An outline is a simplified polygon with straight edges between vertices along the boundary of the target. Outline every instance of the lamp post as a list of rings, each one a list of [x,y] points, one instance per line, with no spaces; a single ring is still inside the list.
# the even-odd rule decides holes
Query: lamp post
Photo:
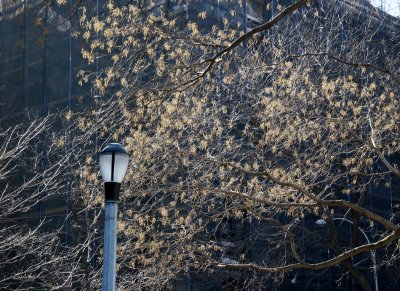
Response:
[[[127,151],[120,143],[111,143],[100,152],[100,169],[105,187],[105,217],[104,240],[103,280],[102,289],[104,291],[114,291],[116,283],[116,255],[117,233],[117,223],[118,201],[121,183],[127,171],[129,160],[129,156]]]
[[[375,250],[371,250],[371,258],[373,265],[374,281],[375,287],[375,291],[377,291],[379,290],[378,285],[377,266],[376,261],[376,254]],[[370,240],[364,230],[360,227],[358,227],[359,230],[363,235],[368,243],[369,244],[371,244]],[[338,220],[347,222],[353,225],[353,222],[345,218],[334,218],[331,220]],[[316,221],[317,226],[318,225],[324,225],[327,223],[324,219],[320,219]]]

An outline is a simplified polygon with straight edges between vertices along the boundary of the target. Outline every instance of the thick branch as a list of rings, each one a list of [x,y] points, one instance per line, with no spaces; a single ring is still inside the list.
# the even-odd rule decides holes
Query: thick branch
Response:
[[[298,269],[304,269],[317,270],[324,269],[330,267],[335,266],[342,263],[348,259],[358,254],[378,249],[384,247],[388,245],[394,241],[400,238],[400,230],[391,232],[391,234],[378,241],[374,243],[368,244],[353,248],[329,260],[319,263],[313,264],[301,263],[297,263],[289,265],[277,267],[263,267],[258,265],[252,264],[219,264],[214,266],[223,269],[229,269],[242,271],[246,270],[250,270],[262,273],[286,272]]]
[[[298,191],[307,197],[316,202],[315,205],[311,204],[307,204],[311,207],[325,206],[338,207],[344,208],[351,209],[360,214],[383,225],[388,228],[394,231],[398,231],[400,227],[394,224],[388,220],[364,208],[350,202],[343,200],[324,200],[319,198],[315,195],[310,192],[302,186],[296,183],[292,182],[282,181],[272,175],[269,171],[265,171],[259,172],[248,171],[234,164],[227,162],[222,162],[211,160],[206,160],[222,166],[230,167],[245,174],[256,176],[262,176],[266,177],[275,183],[279,185],[284,187],[288,187]],[[264,199],[258,199],[254,201],[260,202]],[[266,204],[270,203],[269,201],[265,201]],[[253,197],[248,196],[249,198]]]
[[[270,29],[280,22],[282,19],[291,14],[309,2],[309,0],[301,0],[291,5],[278,14],[273,18],[269,21],[256,27],[253,29],[245,33],[236,39],[228,46],[224,49],[215,54],[213,57],[203,62],[204,63],[209,63],[207,67],[201,74],[198,78],[204,77],[212,68],[216,63],[220,61],[222,57],[223,57],[251,37],[256,34]]]
[[[383,68],[375,64],[368,62],[355,62],[348,60],[346,60],[340,57],[335,55],[328,52],[317,52],[313,53],[307,53],[296,55],[290,55],[286,57],[280,61],[272,65],[277,65],[288,60],[293,59],[307,57],[325,56],[336,61],[337,62],[350,66],[357,68],[369,68],[384,74],[386,74],[392,78],[396,83],[400,84],[400,78],[392,71],[385,67]]]

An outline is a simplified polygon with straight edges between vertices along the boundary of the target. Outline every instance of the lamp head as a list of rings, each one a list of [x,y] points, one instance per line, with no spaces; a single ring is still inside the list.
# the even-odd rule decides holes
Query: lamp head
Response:
[[[100,153],[100,169],[102,177],[105,183],[106,196],[106,200],[118,200],[118,196],[121,183],[126,173],[128,167],[129,161],[129,156],[127,151],[125,147],[118,143],[111,143],[103,149]]]

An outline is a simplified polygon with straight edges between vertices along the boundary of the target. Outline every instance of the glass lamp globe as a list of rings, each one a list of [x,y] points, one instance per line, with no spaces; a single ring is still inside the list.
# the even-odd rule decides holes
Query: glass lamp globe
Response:
[[[111,143],[103,149],[100,154],[100,169],[103,179],[105,183],[113,182],[117,183],[121,183],[126,173],[128,166],[129,160],[129,156],[127,151],[125,147],[118,143]]]

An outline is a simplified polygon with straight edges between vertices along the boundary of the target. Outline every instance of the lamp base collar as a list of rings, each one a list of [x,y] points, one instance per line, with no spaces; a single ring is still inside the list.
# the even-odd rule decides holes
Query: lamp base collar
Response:
[[[116,182],[108,182],[104,183],[105,187],[105,200],[108,201],[118,201],[119,197],[120,187],[121,184]]]

